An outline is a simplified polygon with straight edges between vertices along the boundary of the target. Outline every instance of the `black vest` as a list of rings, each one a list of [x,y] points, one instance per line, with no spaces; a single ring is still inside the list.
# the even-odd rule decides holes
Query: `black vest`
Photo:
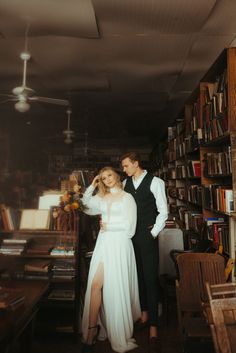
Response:
[[[137,206],[137,223],[136,232],[146,230],[149,226],[154,225],[156,219],[157,213],[155,198],[153,194],[150,189],[151,184],[153,177],[152,173],[147,173],[143,179],[139,187],[135,190],[132,179],[132,177],[127,177],[125,186],[124,190],[129,193],[133,196],[136,202]]]

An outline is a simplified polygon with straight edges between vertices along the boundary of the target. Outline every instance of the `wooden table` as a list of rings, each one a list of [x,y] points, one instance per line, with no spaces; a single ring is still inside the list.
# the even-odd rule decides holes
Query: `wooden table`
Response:
[[[18,338],[21,343],[21,351],[25,353],[30,352],[32,343],[32,330],[33,320],[38,310],[38,305],[40,300],[47,290],[48,288],[48,281],[18,280],[14,281],[12,280],[8,281],[0,280],[0,286],[15,288],[22,290],[25,296],[25,300],[24,303],[14,310],[0,310],[0,352],[3,353],[8,352]]]

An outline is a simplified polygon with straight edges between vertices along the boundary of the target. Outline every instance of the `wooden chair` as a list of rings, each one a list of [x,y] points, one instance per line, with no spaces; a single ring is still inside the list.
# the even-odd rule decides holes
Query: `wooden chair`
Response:
[[[217,285],[211,285],[207,282],[206,285],[209,301],[211,311],[210,312],[210,317],[208,311],[208,318],[210,326],[215,349],[216,353],[236,353],[236,283],[228,283]]]
[[[212,284],[224,283],[226,282],[224,270],[224,259],[222,256],[210,253],[184,253],[177,256],[176,261],[177,261],[179,276],[179,280],[176,280],[176,293],[178,317],[180,332],[182,335],[184,345],[188,338],[204,338],[211,339],[211,331],[206,319],[203,314],[203,308],[208,301],[207,291],[205,285],[206,281]]]

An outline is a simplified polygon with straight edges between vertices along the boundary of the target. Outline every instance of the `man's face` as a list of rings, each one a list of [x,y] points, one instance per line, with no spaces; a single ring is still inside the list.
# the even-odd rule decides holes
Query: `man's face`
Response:
[[[138,168],[138,162],[136,161],[132,162],[129,158],[125,158],[121,163],[123,171],[129,176],[133,176],[136,172]]]

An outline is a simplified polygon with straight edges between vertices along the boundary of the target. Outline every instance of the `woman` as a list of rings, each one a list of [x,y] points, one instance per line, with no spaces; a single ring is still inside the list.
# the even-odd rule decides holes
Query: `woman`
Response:
[[[101,214],[101,227],[91,261],[88,279],[82,322],[82,328],[84,344],[83,345],[83,351],[91,351],[97,337],[102,339],[108,338],[111,343],[112,349],[118,352],[126,352],[137,347],[135,341],[132,337],[133,333],[133,322],[140,318],[140,309],[135,258],[131,238],[135,234],[136,222],[136,205],[132,196],[123,190],[119,175],[110,167],[105,167],[100,171],[99,175],[95,177],[92,183],[83,196],[83,201],[87,208],[86,213],[92,215]],[[98,185],[98,194],[93,197],[93,192]]]

